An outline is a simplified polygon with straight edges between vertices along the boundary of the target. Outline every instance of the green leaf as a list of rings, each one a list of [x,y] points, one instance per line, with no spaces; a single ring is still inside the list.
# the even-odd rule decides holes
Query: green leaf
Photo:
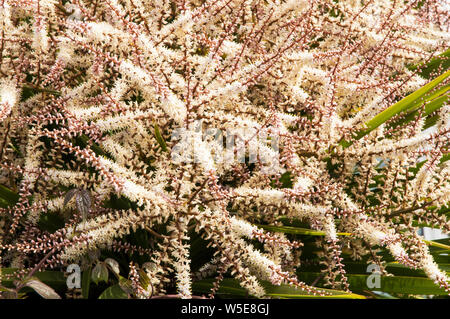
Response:
[[[435,247],[441,248],[445,250],[450,251],[450,246],[448,245],[446,245],[442,243],[440,243],[436,241],[428,240],[424,240],[425,243],[430,246]]]
[[[67,280],[64,276],[63,272],[59,271],[43,271],[39,272],[36,272],[33,277],[46,284],[56,289],[63,288],[67,287],[66,280]],[[13,275],[20,270],[16,268],[1,268],[1,272],[3,276],[1,279],[0,284],[10,288],[14,286],[13,282],[19,278]],[[4,276],[8,274],[10,276]]]
[[[54,212],[47,212],[41,214],[39,220],[38,225],[40,229],[48,231],[52,233],[61,228],[64,227],[64,220],[61,216]]]
[[[438,77],[414,92],[410,94],[393,105],[376,115],[376,116],[366,123],[367,128],[360,131],[356,133],[355,139],[359,140],[360,139],[396,115],[411,108],[415,106],[422,101],[421,99],[432,90],[450,76],[450,69]],[[344,147],[350,146],[353,143],[348,141],[343,140],[340,144]]]
[[[354,299],[365,299],[364,296],[337,290],[319,288],[329,294],[329,296],[322,296],[314,295],[296,288],[292,286],[283,284],[279,286],[276,286],[267,281],[260,281],[260,283],[264,288],[266,292],[266,297],[285,298],[322,298],[327,299],[331,298]],[[230,278],[224,278],[221,283],[217,294],[222,294],[243,297],[247,296],[248,294],[245,288],[241,287],[237,280]],[[200,293],[209,293],[215,281],[214,277],[213,278],[197,281],[193,283],[193,290]]]
[[[437,114],[433,114],[435,115],[429,116],[426,119],[423,127],[422,130],[425,130],[435,125],[439,119],[439,115]]]
[[[91,277],[93,282],[97,284],[102,281],[107,282],[108,280],[108,270],[105,264],[103,263],[98,263],[94,268],[92,271],[92,273]]]
[[[347,274],[348,282],[352,291],[359,292],[370,290],[374,290],[389,293],[409,294],[426,295],[446,295],[445,290],[440,288],[430,279],[423,277],[397,276],[381,276],[380,280],[381,288],[368,289],[367,280],[370,274]],[[320,273],[304,272],[297,272],[298,278],[306,282],[311,282],[320,275]]]
[[[90,284],[91,280],[92,272],[92,267],[90,267],[82,273],[82,280],[81,285],[82,291],[82,295],[84,299],[88,299],[89,295]]]
[[[446,153],[448,154],[444,154],[441,158],[440,161],[440,165],[441,164],[449,160],[450,160],[450,153]]]
[[[446,295],[446,291],[440,288],[431,280],[427,278],[415,277],[397,276],[392,277],[381,277],[381,285],[380,289],[374,289],[389,293],[413,294],[430,295]],[[359,287],[366,288],[367,286],[366,281],[369,275],[349,275],[349,283],[351,288]]]
[[[256,226],[272,232],[277,232],[291,234],[301,235],[320,236],[325,236],[326,234],[325,232],[321,231],[304,228],[288,226],[281,226],[261,225],[254,225]],[[341,232],[336,234],[343,236],[349,236],[352,234],[350,233],[343,233]]]
[[[417,276],[426,277],[426,276],[425,272],[421,269],[412,269],[408,267],[397,262],[390,262],[386,264],[386,268],[388,272],[392,273],[395,275],[403,276],[404,275],[410,277],[415,277]],[[449,272],[450,270],[450,264],[446,263],[438,263],[438,268],[443,271],[445,272]]]
[[[279,179],[280,184],[281,182],[281,187],[279,188],[292,188],[293,184],[293,177],[291,173],[292,172],[286,171],[288,172],[283,173]],[[271,187],[275,188],[275,180],[272,180],[270,184],[271,186]]]
[[[158,125],[156,123],[154,124],[155,136],[158,142],[161,147],[161,148],[165,153],[167,150],[167,146],[160,132]]]
[[[0,197],[0,207],[3,208],[8,208],[10,206],[8,202],[7,202],[3,199]]]
[[[139,282],[141,286],[144,290],[147,290],[149,287],[151,283],[150,279],[147,274],[145,270],[141,269],[139,271]]]
[[[12,289],[0,286],[0,292],[12,292],[15,290]]]
[[[128,299],[128,297],[127,293],[124,292],[118,284],[117,284],[108,288],[102,292],[98,299]]]
[[[419,73],[421,76],[428,79],[432,73],[434,73],[438,71],[439,70],[446,70],[450,68],[450,49],[448,49],[448,50],[433,58],[427,63],[426,64],[422,63],[415,65],[408,66],[408,70],[414,71],[418,69],[418,67],[421,67],[421,71]]]
[[[36,272],[33,277],[35,277],[46,284],[56,289],[63,288],[67,287],[67,280],[64,276],[63,272],[59,271],[44,271],[40,272]]]
[[[436,92],[430,95],[430,97],[425,98],[424,101],[418,101],[416,105],[412,106],[410,113],[403,118],[389,125],[389,128],[395,128],[401,125],[403,125],[412,121],[420,115],[423,117],[425,117],[431,114],[437,110],[441,107],[449,100],[450,96],[449,92],[450,88],[450,84],[442,88]],[[422,113],[419,112],[419,107],[425,103],[425,107]],[[423,129],[430,127],[432,123],[428,122]],[[436,116],[436,120],[434,123],[439,119]]]
[[[432,102],[440,98],[444,98],[444,103],[448,98],[448,93],[450,89],[450,85],[445,85],[425,96],[421,99],[416,100],[408,109],[408,111],[414,111],[420,108],[421,105]],[[432,113],[434,111],[440,107],[426,107],[426,110],[428,110],[428,114]]]
[[[95,154],[98,155],[102,156],[109,157],[107,153],[96,143],[95,142],[91,142],[90,145],[91,143],[90,147]],[[77,142],[78,142],[82,145],[80,146],[86,147],[89,143],[89,142],[90,138],[87,135],[83,134],[83,135],[76,138]]]
[[[368,132],[366,134],[376,128],[395,115],[403,111],[408,109],[418,101],[422,97],[433,89],[447,78],[450,74],[450,69],[448,71],[409,95],[404,98],[390,107],[380,113],[368,122],[366,124],[368,128]]]
[[[19,195],[15,192],[11,190],[7,187],[3,185],[0,185],[0,200],[1,198],[0,207],[4,208],[15,205],[19,199]]]
[[[270,283],[266,283],[268,284],[263,285],[267,292],[266,296],[270,297],[274,297],[294,299],[314,298],[315,299],[367,299],[363,296],[358,294],[351,293],[347,293],[343,291],[327,289],[319,288],[322,290],[330,294],[330,295],[321,296],[317,295],[312,295],[305,292],[292,286],[283,284],[279,286],[270,285]]]
[[[35,94],[38,93],[47,93],[52,94],[58,96],[62,95],[61,94],[61,92],[44,88],[33,86],[24,85],[23,88],[23,90],[30,90],[36,92]],[[24,96],[27,94],[23,93],[23,97]]]
[[[119,286],[124,292],[128,294],[132,294],[133,293],[133,289],[132,285],[131,280],[125,278],[121,276],[119,276]]]

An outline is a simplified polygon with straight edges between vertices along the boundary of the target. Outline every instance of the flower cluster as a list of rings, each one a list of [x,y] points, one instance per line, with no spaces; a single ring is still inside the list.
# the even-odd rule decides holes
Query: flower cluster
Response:
[[[326,280],[331,287],[351,290],[341,255],[346,247],[356,259],[384,246],[398,262],[409,267],[423,269],[427,276],[450,293],[448,276],[435,264],[428,248],[417,232],[417,224],[428,224],[450,232],[448,217],[450,168],[448,158],[450,108],[446,103],[430,112],[426,103],[417,105],[414,119],[398,115],[361,137],[357,134],[366,129],[366,123],[403,97],[426,84],[424,65],[449,48],[448,1],[332,0],[101,0],[4,0],[0,4],[0,184],[10,194],[11,202],[0,200],[0,265],[31,269],[37,264],[36,256],[46,256],[38,267],[59,267],[83,260],[91,250],[138,253],[153,264],[147,273],[152,284],[151,295],[139,283],[140,275],[134,263],[129,266],[134,290],[140,298],[167,294],[172,284],[182,298],[192,298],[194,279],[216,275],[211,296],[217,292],[225,275],[235,277],[252,296],[266,296],[261,279],[276,284],[286,283],[321,296],[327,293],[295,278],[303,243],[278,231],[284,220],[306,222],[312,230],[325,234],[318,245],[323,248]],[[188,131],[197,122],[214,130],[256,132],[240,136],[243,142],[225,150],[195,133],[182,133],[183,143],[169,138],[178,130]],[[93,202],[85,221],[72,204],[64,205],[64,194],[72,188],[88,190]],[[195,273],[190,248],[193,237],[207,242],[211,255]],[[260,141],[259,157],[251,163],[241,161],[260,132],[277,137],[277,149]],[[150,239],[147,247],[126,243],[126,238],[142,229]],[[170,152],[177,145],[181,157],[193,147],[197,161],[174,161]],[[56,231],[42,228],[43,217],[51,215],[64,219]],[[427,76],[433,78],[445,72],[440,66]],[[283,170],[267,170],[267,161],[279,160],[270,164]],[[448,89],[448,80],[435,91]],[[227,160],[216,161],[218,155]]]

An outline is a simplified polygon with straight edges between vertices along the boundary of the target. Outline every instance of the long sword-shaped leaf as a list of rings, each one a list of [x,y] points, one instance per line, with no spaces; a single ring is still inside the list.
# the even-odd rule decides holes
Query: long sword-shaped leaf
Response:
[[[128,299],[128,297],[127,293],[124,292],[118,284],[116,285],[114,285],[108,288],[104,291],[102,293],[98,298],[99,299]]]
[[[434,247],[442,248],[444,250],[450,251],[450,246],[442,243],[440,243],[436,241],[428,240],[424,240],[425,243],[427,243],[427,245]],[[450,260],[450,257],[449,258]]]
[[[325,232],[321,231],[304,228],[288,226],[283,226],[261,225],[255,225],[268,231],[275,232],[298,235],[321,236],[325,236],[326,234]],[[445,250],[450,250],[450,246],[436,241],[424,240],[425,243],[429,246],[441,248]],[[338,232],[337,235],[340,236],[351,236],[351,233],[342,232]]]
[[[92,271],[92,267],[89,267],[87,270],[83,271],[82,278],[81,286],[82,290],[82,295],[84,299],[88,299],[91,280]]]
[[[255,225],[266,230],[273,232],[278,232],[292,234],[300,235],[321,236],[325,236],[326,234],[325,232],[321,231],[304,228],[288,226],[281,226],[261,225]],[[350,233],[345,233],[341,232],[336,234],[343,236],[349,236],[352,234]]]
[[[266,292],[266,297],[283,298],[305,298],[344,299],[365,299],[364,296],[337,290],[319,288],[330,295],[322,296],[314,295],[296,288],[292,286],[283,284],[278,286],[273,285],[266,281],[260,281]],[[240,297],[248,296],[247,290],[240,286],[237,280],[230,278],[225,278],[221,283],[217,294],[222,294]],[[215,279],[207,279],[199,281],[193,283],[193,290],[200,293],[209,293],[214,284]]]
[[[46,284],[56,289],[66,287],[66,279],[63,272],[59,271],[43,271],[37,272],[33,276]],[[14,281],[19,279],[18,276],[13,276],[18,272],[18,268],[1,268],[2,275],[11,275],[9,276],[3,276],[0,284],[8,287],[12,287]]]
[[[155,136],[158,142],[161,147],[161,148],[165,153],[167,150],[167,144],[166,144],[157,124],[156,123],[154,124]]]
[[[396,276],[380,276],[380,288],[368,288],[368,281],[370,274],[365,275],[361,274],[347,274],[348,282],[352,291],[358,292],[370,290],[374,290],[389,293],[409,294],[426,295],[446,295],[447,293],[430,279],[422,277]],[[297,272],[298,279],[306,282],[310,282],[319,276],[320,276],[320,273],[315,273]]]
[[[450,68],[450,49],[448,49],[448,50],[431,59],[430,61],[425,64],[423,62],[416,65],[412,65],[407,68],[412,71],[416,71],[419,66],[421,69],[419,73],[422,77],[429,79],[431,75],[439,70],[445,70]]]
[[[397,115],[404,111],[408,110],[412,107],[417,106],[417,103],[420,103],[427,94],[446,79],[450,76],[450,69],[444,73],[419,89],[412,93],[378,114],[373,118],[366,123],[366,129],[361,130],[356,133],[355,139],[357,140],[368,134],[387,121],[396,115]],[[343,140],[340,144],[344,147],[350,146],[353,142]]]
[[[19,198],[19,195],[15,192],[11,190],[7,187],[6,186],[0,185],[0,198],[1,202],[0,203],[0,207],[6,208],[4,207],[6,207],[15,205]]]
[[[424,109],[422,113],[419,112],[419,107],[412,107],[412,110],[404,118],[389,125],[389,128],[394,128],[412,121],[419,116],[425,117],[431,114],[437,110],[445,104],[449,100],[450,96],[450,85],[445,87],[444,86],[445,91],[442,92],[438,95],[433,94],[433,96],[425,100],[425,105]],[[423,129],[425,129],[431,126],[430,123],[426,123],[427,126]],[[419,102],[418,105],[419,106],[423,104],[422,102]]]
[[[421,88],[417,90],[393,105],[387,109],[381,112],[368,122],[366,124],[368,128],[366,134],[379,126],[394,116],[407,109],[426,94],[429,92],[446,79],[450,74],[450,69],[443,74],[427,84]]]

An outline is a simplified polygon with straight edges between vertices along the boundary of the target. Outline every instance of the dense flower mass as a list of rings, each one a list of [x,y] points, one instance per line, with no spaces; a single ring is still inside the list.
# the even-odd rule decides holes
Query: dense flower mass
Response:
[[[210,276],[216,278],[211,295],[217,291],[224,276],[235,277],[251,296],[261,297],[267,295],[261,281],[290,284],[313,294],[328,293],[297,278],[296,270],[301,264],[303,243],[275,228],[287,221],[299,221],[326,235],[317,238],[326,286],[351,291],[341,255],[345,249],[356,260],[370,254],[370,261],[385,265],[374,252],[384,247],[400,264],[423,270],[429,278],[450,294],[449,278],[436,264],[417,228],[424,223],[450,232],[448,216],[450,163],[448,159],[449,129],[448,83],[445,61],[427,73],[424,67],[449,49],[449,1],[333,0],[68,0],[4,0],[0,2],[1,45],[0,50],[0,189],[13,200],[0,202],[0,266],[23,269],[22,277],[35,270],[66,267],[99,250],[130,251],[142,254],[150,263],[140,269],[136,262],[129,265],[132,290],[138,298],[168,294],[172,283],[180,297],[192,298],[192,281]],[[419,102],[410,113],[392,114],[388,121],[376,122],[384,110],[440,75],[442,80],[431,93],[442,100],[439,105]],[[192,270],[191,245],[193,235],[202,238],[213,252],[197,271]],[[151,244],[146,248],[127,243],[126,238],[140,229],[146,233]],[[42,226],[49,215],[64,220],[53,230]],[[147,276],[152,285],[151,294],[141,286],[140,279]],[[256,157],[249,154],[249,146],[258,150]],[[182,160],[175,160],[175,150]]]

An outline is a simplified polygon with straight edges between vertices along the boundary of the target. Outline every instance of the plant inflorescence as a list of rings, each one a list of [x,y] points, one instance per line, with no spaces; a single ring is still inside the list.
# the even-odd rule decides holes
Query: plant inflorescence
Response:
[[[12,274],[23,281],[12,288],[5,288],[3,294],[17,293],[35,273],[45,269],[63,269],[74,262],[86,270],[97,262],[95,277],[108,280],[108,270],[114,273],[126,294],[143,299],[172,293],[188,299],[196,294],[195,281],[211,278],[211,297],[219,291],[224,278],[234,278],[254,297],[268,296],[266,283],[291,285],[311,294],[329,295],[327,288],[352,291],[344,259],[379,264],[382,273],[387,275],[385,257],[412,269],[418,269],[449,294],[449,278],[433,259],[428,243],[416,232],[424,224],[449,232],[449,145],[448,66],[448,1],[334,0],[66,0],[1,0],[0,5],[0,267],[17,269]],[[302,269],[315,258],[322,282],[302,279]],[[124,256],[119,268],[102,261],[107,256]],[[302,236],[296,235],[304,227],[320,236]],[[250,161],[249,147],[259,150]],[[118,274],[128,269],[129,280]],[[220,134],[202,134],[211,128]],[[182,160],[174,161],[175,148]]]

